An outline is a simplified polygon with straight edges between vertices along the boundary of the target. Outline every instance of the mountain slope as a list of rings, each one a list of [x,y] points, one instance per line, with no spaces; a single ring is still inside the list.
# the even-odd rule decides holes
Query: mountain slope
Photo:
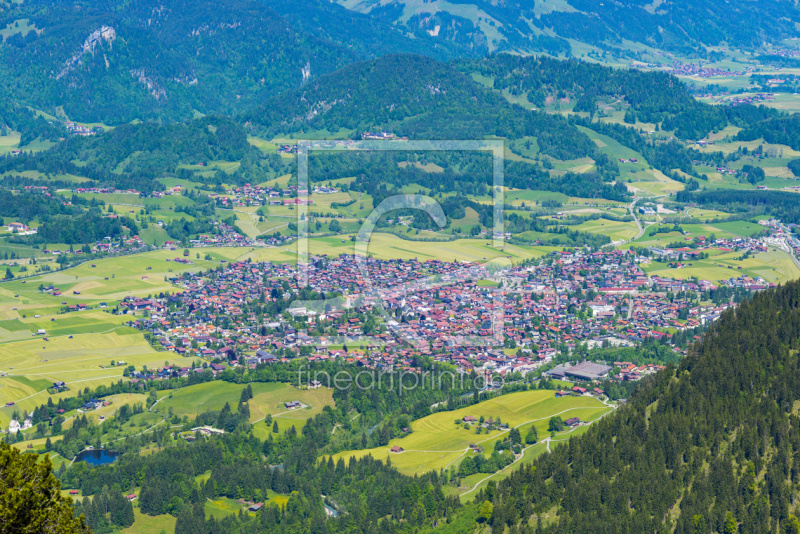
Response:
[[[794,493],[800,480],[800,354],[800,283],[794,282],[783,287],[760,293],[722,316],[676,369],[670,368],[642,384],[623,407],[594,426],[583,436],[575,439],[478,494],[475,503],[492,502],[491,521],[493,531],[502,532],[505,525],[541,525],[541,532],[797,532],[800,525]]]
[[[304,4],[306,17],[327,20],[324,37],[312,27],[306,32],[257,0],[233,0],[225,2],[174,0],[136,0],[124,3],[106,1],[65,3],[52,0],[32,0],[0,11],[0,27],[13,26],[27,20],[31,31],[15,33],[0,44],[0,91],[54,114],[61,108],[69,118],[80,121],[114,123],[160,118],[185,119],[200,113],[231,114],[252,106],[264,99],[350,63],[384,53],[414,48],[442,57],[448,57],[443,46],[409,38],[389,27],[378,27],[365,17],[354,15],[338,6]],[[351,46],[356,40],[375,41],[382,35],[381,46]]]
[[[561,159],[570,159],[594,154],[595,145],[562,117],[527,110],[510,104],[498,93],[484,88],[450,65],[417,55],[393,55],[352,65],[313,81],[300,89],[294,89],[270,100],[245,116],[253,125],[270,135],[317,130],[337,131],[342,128],[361,132],[376,128],[382,128],[416,139],[479,139],[491,135],[513,138],[536,136],[542,152]]]
[[[541,0],[534,2],[515,0],[460,0],[429,2],[414,0],[338,0],[344,5],[356,11],[371,14],[381,20],[390,21],[411,31],[425,31],[444,40],[458,41],[468,39],[476,43],[484,43],[488,51],[510,50],[556,54],[569,52],[570,46],[565,39],[571,39],[612,51],[628,48],[623,39],[663,50],[706,56],[705,46],[730,46],[735,48],[756,49],[766,41],[774,43],[795,34],[795,24],[800,21],[800,11],[795,3],[786,1],[756,2],[745,0],[676,0],[672,1],[626,0],[614,2],[599,2],[588,0]]]

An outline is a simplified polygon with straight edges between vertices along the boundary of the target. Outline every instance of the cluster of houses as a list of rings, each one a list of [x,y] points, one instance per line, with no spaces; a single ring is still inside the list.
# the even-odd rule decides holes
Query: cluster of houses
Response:
[[[101,407],[109,406],[110,404],[109,402],[98,399],[91,399],[87,401],[82,405],[81,410],[86,411],[90,411],[95,410]]]
[[[776,98],[774,93],[759,92],[752,94],[730,95],[724,92],[721,96],[709,95],[701,95],[712,99],[712,102],[719,104],[734,105],[745,105],[743,104],[757,105],[763,102],[773,101]],[[707,145],[713,145],[713,142],[706,142]],[[770,80],[770,82],[776,82],[779,80]],[[775,85],[775,83],[771,83],[770,85]]]
[[[283,144],[278,147],[278,153],[292,154],[296,154],[298,151],[298,145],[296,144]]]
[[[194,248],[217,247],[262,247],[268,245],[284,244],[292,236],[284,236],[272,237],[265,239],[252,239],[242,234],[234,227],[219,221],[214,221],[215,233],[211,234],[199,234],[196,239],[189,240],[189,245]],[[183,246],[179,243],[172,240],[166,240],[161,249],[174,251]],[[177,258],[171,261],[176,261],[180,263],[190,263],[190,261],[182,258]]]
[[[265,185],[256,185],[247,184],[243,186],[235,187],[225,194],[208,194],[214,200],[220,208],[227,209],[236,207],[259,206],[280,206],[313,205],[313,201],[309,196],[308,189],[299,189],[294,184],[283,189],[275,188]],[[322,186],[313,188],[313,194],[328,194],[340,191],[336,188]]]
[[[9,434],[16,434],[17,432],[26,430],[32,427],[32,416],[30,416],[21,423],[15,419],[12,419],[9,424],[8,431]]]
[[[697,327],[715,319],[730,305],[694,306],[693,294],[717,287],[706,281],[694,282],[646,275],[639,264],[648,260],[629,251],[618,250],[606,252],[555,252],[537,265],[513,268],[491,275],[477,264],[456,262],[365,259],[367,269],[363,272],[353,256],[313,257],[309,265],[243,262],[224,264],[214,272],[190,274],[175,280],[181,291],[163,298],[124,299],[121,306],[132,311],[149,310],[149,317],[137,317],[132,326],[155,333],[164,347],[183,355],[252,366],[276,361],[304,352],[310,361],[341,359],[370,368],[389,370],[414,370],[414,360],[422,354],[453,365],[464,372],[505,373],[527,373],[551,361],[565,346],[634,345],[647,338],[670,339],[670,331]],[[341,295],[322,304],[304,303],[274,315],[256,315],[249,303],[292,300],[299,290],[302,277],[301,268],[306,270],[312,290]],[[498,288],[475,282],[493,277],[504,287]],[[359,341],[362,349],[330,347]],[[667,297],[669,293],[683,292],[683,298]],[[509,354],[501,346],[517,348]],[[312,330],[323,332],[322,336],[308,334]],[[747,287],[759,288],[755,281]]]
[[[164,196],[179,195],[181,194],[183,188],[180,184],[175,186],[170,187],[163,191],[141,192],[133,188],[127,189],[116,189],[113,187],[81,187],[75,188],[72,192],[76,194],[124,194],[137,195],[141,197],[163,198]]]
[[[726,69],[707,66],[703,66],[701,61],[696,65],[689,63],[683,63],[679,61],[675,61],[670,65],[657,64],[657,68],[662,68],[666,67],[668,71],[675,75],[694,76],[704,78],[719,77],[742,76],[746,73],[742,71],[731,71]]]
[[[403,140],[407,140],[407,137],[399,137],[393,133],[389,133],[385,131],[379,132],[364,132],[360,135],[362,140],[396,140],[400,139]]]
[[[12,222],[7,225],[7,230],[12,233],[19,235],[30,235],[35,234],[38,230],[30,228],[26,225],[22,223],[18,222]]]
[[[768,220],[760,220],[759,224],[771,230],[771,235],[762,239],[769,244],[781,248],[793,255],[796,261],[800,258],[800,240],[792,230],[797,230],[798,225],[792,224],[785,225],[780,220],[774,219]]]
[[[95,126],[91,127],[78,125],[71,121],[66,121],[64,124],[69,133],[73,135],[85,136],[89,136],[94,135],[98,133],[101,133],[105,130],[100,126]]]
[[[150,247],[137,235],[122,239],[112,240],[109,236],[91,245],[89,251],[90,254],[96,254],[113,255],[121,253],[135,253],[147,251]],[[43,253],[57,256],[64,254],[70,254],[81,255],[86,254],[82,248],[76,248],[72,250],[50,249],[42,249]]]
[[[141,193],[135,189],[118,190],[112,187],[79,187],[75,189],[74,188],[73,193],[78,194],[133,194],[138,195]]]

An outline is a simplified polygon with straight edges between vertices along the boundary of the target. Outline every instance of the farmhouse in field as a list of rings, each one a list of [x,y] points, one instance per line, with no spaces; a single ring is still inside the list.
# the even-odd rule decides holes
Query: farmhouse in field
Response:
[[[391,453],[401,453],[405,450],[402,447],[395,445],[396,446],[392,446],[390,450]]]

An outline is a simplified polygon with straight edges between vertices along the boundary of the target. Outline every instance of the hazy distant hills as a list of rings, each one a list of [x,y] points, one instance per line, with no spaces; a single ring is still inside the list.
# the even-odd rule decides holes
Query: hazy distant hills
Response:
[[[761,2],[745,0],[633,0],[611,1],[581,0],[454,0],[450,1],[400,0],[340,0],[341,4],[361,13],[368,13],[381,20],[391,21],[412,31],[423,30],[444,40],[482,44],[490,51],[502,50],[562,52],[571,49],[567,39],[589,44],[604,50],[626,50],[632,53],[642,45],[675,52],[703,54],[705,46],[725,46],[750,49],[796,35],[795,23],[800,22],[800,12],[794,2],[784,0]]]

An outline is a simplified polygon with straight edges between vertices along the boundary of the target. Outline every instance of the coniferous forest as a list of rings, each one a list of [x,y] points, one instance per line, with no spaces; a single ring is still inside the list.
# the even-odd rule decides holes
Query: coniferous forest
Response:
[[[800,474],[800,418],[797,411],[800,394],[800,283],[794,282],[772,291],[763,292],[723,316],[677,366],[672,366],[641,385],[623,407],[581,436],[477,495],[474,507],[489,502],[491,532],[503,532],[506,525],[518,528],[517,532],[675,532],[679,533],[744,532],[798,532],[800,522],[793,511]],[[546,520],[556,512],[556,522]]]

